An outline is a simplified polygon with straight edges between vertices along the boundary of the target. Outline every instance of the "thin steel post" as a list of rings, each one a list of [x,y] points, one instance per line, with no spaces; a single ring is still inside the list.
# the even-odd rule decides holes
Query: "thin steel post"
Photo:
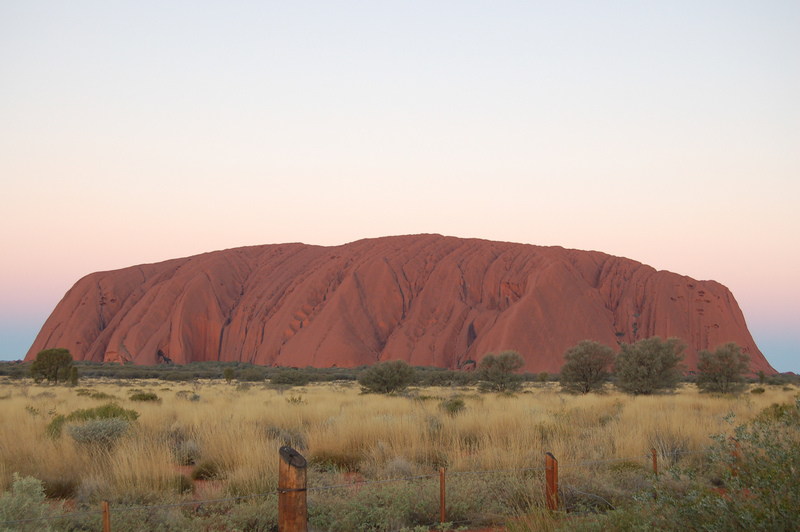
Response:
[[[558,482],[558,462],[552,453],[548,452],[546,455],[546,503],[549,510],[554,511],[558,509],[558,494],[557,490]]]
[[[446,523],[446,495],[445,472],[445,468],[440,466],[440,523]]]

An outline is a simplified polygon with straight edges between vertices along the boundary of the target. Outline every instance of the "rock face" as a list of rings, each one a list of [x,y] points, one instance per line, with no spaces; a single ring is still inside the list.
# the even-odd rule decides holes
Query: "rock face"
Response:
[[[587,338],[612,346],[652,336],[679,337],[687,344],[685,363],[695,369],[698,351],[734,341],[750,355],[752,371],[775,372],[754,343],[738,305],[728,289],[713,281],[699,281],[604,253],[429,235],[415,235],[364,240],[336,247],[289,244],[246,247],[88,275],[76,283],[52,312],[25,358],[31,361],[42,348],[67,347],[77,360],[118,361],[155,365],[159,349],[175,363],[215,360],[286,366],[351,367],[400,358],[414,365],[462,368],[471,366],[489,352],[519,350],[526,362],[525,370],[558,372],[566,349]]]

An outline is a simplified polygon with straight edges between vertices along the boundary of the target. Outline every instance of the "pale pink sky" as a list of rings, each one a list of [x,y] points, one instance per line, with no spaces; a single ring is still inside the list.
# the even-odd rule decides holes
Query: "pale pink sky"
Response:
[[[88,273],[237,246],[295,241],[332,246],[367,237],[424,232],[605,251],[699,279],[715,279],[733,290],[759,347],[778,370],[800,371],[800,282],[797,275],[800,186],[800,3],[671,2],[662,4],[574,2],[545,7],[513,2],[505,4],[407,2],[393,5],[317,4],[285,7],[142,3],[117,7],[103,2],[50,3],[8,1],[0,5],[0,219],[0,358],[21,358],[54,305],[78,278]]]

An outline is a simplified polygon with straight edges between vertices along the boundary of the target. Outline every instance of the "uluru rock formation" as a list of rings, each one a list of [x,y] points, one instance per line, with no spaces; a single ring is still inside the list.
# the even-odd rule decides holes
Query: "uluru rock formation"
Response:
[[[282,366],[353,367],[398,358],[415,365],[462,368],[480,360],[487,353],[510,349],[520,351],[530,372],[559,372],[565,350],[586,338],[612,346],[652,336],[681,338],[687,345],[685,363],[695,369],[698,351],[734,341],[750,355],[752,371],[775,372],[753,341],[735,298],[725,286],[713,281],[700,281],[599,252],[429,235],[414,235],[363,240],[335,247],[288,244],[245,247],[88,275],[76,283],[55,308],[25,358],[31,361],[41,349],[64,347],[78,360],[156,363],[159,350],[176,363],[217,360]]]

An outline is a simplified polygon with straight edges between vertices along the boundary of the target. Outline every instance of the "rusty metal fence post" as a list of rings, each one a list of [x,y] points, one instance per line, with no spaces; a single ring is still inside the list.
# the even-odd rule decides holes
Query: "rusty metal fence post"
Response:
[[[552,453],[548,452],[546,455],[546,503],[549,510],[554,511],[558,509],[558,494],[557,490],[558,484],[558,462]]]
[[[279,463],[279,532],[307,532],[307,485],[306,470],[307,464],[306,459],[291,447],[284,446],[279,449],[280,458]]]
[[[102,502],[102,523],[104,532],[111,532],[110,515],[110,510],[108,501],[104,500]]]
[[[440,523],[446,523],[446,495],[445,472],[445,468],[440,466]]]

